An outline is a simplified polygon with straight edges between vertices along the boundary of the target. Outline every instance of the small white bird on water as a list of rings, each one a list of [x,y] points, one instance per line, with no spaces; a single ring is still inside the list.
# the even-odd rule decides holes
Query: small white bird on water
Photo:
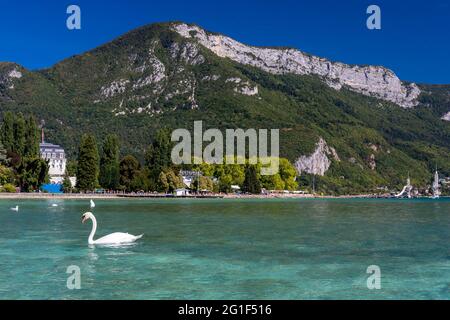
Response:
[[[90,219],[92,220],[92,229],[90,234],[88,238],[88,244],[93,245],[93,244],[106,245],[110,245],[127,244],[132,243],[141,238],[143,235],[136,236],[126,233],[116,232],[103,237],[96,240],[93,239],[96,232],[97,226],[97,222],[95,216],[91,212],[87,212],[82,215],[82,223]]]
[[[15,207],[11,208],[9,208],[13,211],[18,212],[19,211],[19,207],[17,204]]]
[[[93,208],[95,208],[95,204],[93,200],[91,198],[90,202],[90,206],[91,210]]]
[[[58,207],[58,204],[54,203],[53,205],[52,203],[52,207]]]

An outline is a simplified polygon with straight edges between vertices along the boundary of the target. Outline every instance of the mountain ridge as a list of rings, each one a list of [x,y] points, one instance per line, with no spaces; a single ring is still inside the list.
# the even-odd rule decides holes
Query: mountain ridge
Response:
[[[416,106],[420,90],[414,82],[405,87],[393,71],[381,66],[352,66],[339,62],[332,62],[326,59],[311,55],[308,55],[297,49],[269,49],[245,45],[228,37],[220,35],[214,35],[197,26],[182,24],[171,24],[172,28],[185,38],[194,38],[221,57],[226,57],[241,63],[256,66],[266,71],[277,74],[291,73],[302,74],[315,74],[324,76],[326,83],[334,89],[341,89],[344,84],[362,94],[373,94],[379,98],[387,100],[406,108]],[[374,85],[381,88],[373,90]],[[382,79],[376,79],[380,77],[380,71]]]

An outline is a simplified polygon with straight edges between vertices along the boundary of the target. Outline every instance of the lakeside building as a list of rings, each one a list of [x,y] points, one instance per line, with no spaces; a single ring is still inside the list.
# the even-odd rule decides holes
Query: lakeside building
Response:
[[[180,173],[181,177],[182,175],[183,183],[189,188],[190,188],[192,183],[201,176],[203,175],[202,172],[198,171],[181,170]]]
[[[181,189],[176,189],[175,191],[175,195],[178,196],[185,196],[190,195],[190,190],[185,188],[179,188]]]
[[[64,177],[66,169],[66,161],[67,163],[66,155],[64,149],[60,146],[55,144],[44,142],[44,134],[42,130],[42,141],[39,146],[40,150],[40,155],[42,159],[48,161],[50,182],[53,184],[62,184]]]
[[[48,161],[49,167],[49,174],[51,183],[58,184],[62,183],[64,176],[66,168],[66,162],[65,151],[61,146],[49,143],[40,143],[40,150],[41,158]]]

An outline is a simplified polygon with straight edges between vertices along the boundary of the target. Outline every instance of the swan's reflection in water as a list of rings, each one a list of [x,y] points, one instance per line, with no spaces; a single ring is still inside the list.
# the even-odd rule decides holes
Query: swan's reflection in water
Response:
[[[88,245],[87,254],[87,262],[86,271],[91,274],[96,274],[98,270],[96,269],[97,265],[99,266],[106,261],[111,261],[112,265],[109,262],[110,268],[108,272],[115,273],[123,271],[122,268],[117,269],[114,264],[121,260],[124,256],[132,256],[136,254],[133,250],[129,250],[139,245],[136,243],[130,243],[132,244],[112,245]]]
[[[88,248],[87,251],[87,259],[84,267],[85,269],[84,270],[89,274],[95,274],[96,272],[96,264],[97,264],[99,260],[99,256],[92,248]]]
[[[91,262],[93,262],[97,261],[99,257],[97,253],[96,253],[92,250],[91,249],[88,253],[88,257]]]
[[[86,271],[88,275],[88,278],[97,277],[103,278],[105,276],[110,276],[113,274],[121,274],[125,272],[129,272],[130,268],[133,264],[133,256],[135,256],[139,253],[132,249],[139,245],[138,243],[129,243],[131,244],[88,245],[86,255]]]
[[[102,249],[129,249],[134,247],[138,245],[138,243],[134,242],[132,243],[114,244],[92,244],[88,245],[90,249],[94,249],[95,250],[97,248]]]
[[[128,256],[137,254],[132,248],[136,248],[140,243],[128,243],[126,244],[116,244],[92,245],[88,245],[89,250],[87,254],[88,258],[91,263],[96,262],[102,258],[110,259],[114,259],[120,256]]]

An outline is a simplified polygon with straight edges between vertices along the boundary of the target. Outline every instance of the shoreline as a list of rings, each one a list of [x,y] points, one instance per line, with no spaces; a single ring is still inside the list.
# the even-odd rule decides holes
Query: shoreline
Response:
[[[225,194],[203,195],[197,195],[179,196],[160,194],[82,194],[58,194],[36,193],[0,193],[0,200],[87,200],[91,199],[102,200],[128,200],[132,199],[137,200],[162,199],[225,199],[250,199],[303,199],[307,200],[316,199],[390,199],[397,199],[385,194],[383,195],[366,194],[356,195],[342,195],[338,196],[326,195],[300,194],[277,194],[253,195]],[[398,200],[432,199],[428,196],[421,196],[409,199],[397,198]],[[439,198],[450,198],[450,196],[442,196]]]
[[[127,200],[132,199],[353,199],[355,198],[368,199],[387,198],[387,195],[379,195],[367,194],[357,195],[327,196],[308,194],[274,194],[276,193],[260,195],[224,194],[200,195],[177,196],[162,194],[61,194],[39,193],[0,193],[0,200],[18,199],[37,200],[66,199],[70,200],[83,199],[90,199],[113,200],[123,199]]]

